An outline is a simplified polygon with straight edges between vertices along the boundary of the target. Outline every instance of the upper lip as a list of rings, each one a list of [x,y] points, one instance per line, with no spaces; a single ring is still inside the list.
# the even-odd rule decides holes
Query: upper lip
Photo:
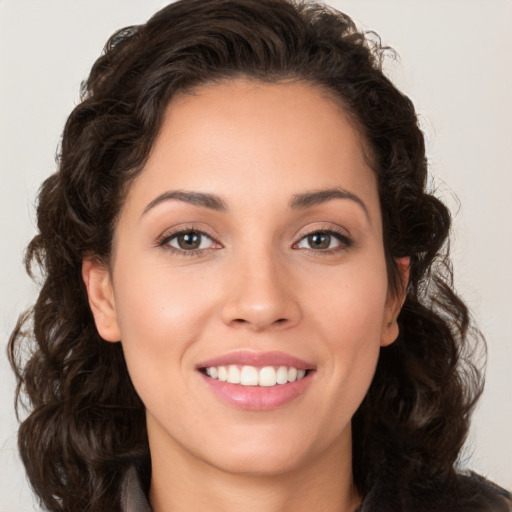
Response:
[[[310,370],[315,369],[315,365],[299,358],[283,352],[277,351],[261,352],[257,352],[245,350],[239,350],[212,358],[195,365],[197,369],[204,368],[221,366],[236,365],[261,367],[268,366],[284,366],[293,367],[300,370]]]

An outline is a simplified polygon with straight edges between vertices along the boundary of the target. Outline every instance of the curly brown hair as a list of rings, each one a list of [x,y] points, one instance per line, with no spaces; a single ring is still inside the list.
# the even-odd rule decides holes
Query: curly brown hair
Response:
[[[453,290],[447,242],[451,219],[447,208],[426,190],[427,168],[424,140],[412,102],[395,87],[381,70],[386,51],[375,34],[359,32],[348,16],[321,5],[280,0],[180,0],[159,11],[146,24],[124,28],[111,37],[82,88],[82,100],[68,118],[62,138],[58,171],[47,179],[40,189],[37,212],[39,231],[27,248],[26,265],[29,274],[34,263],[43,270],[43,285],[33,310],[20,318],[9,342],[10,359],[18,379],[17,399],[30,410],[19,429],[19,448],[32,486],[46,509],[55,512],[118,510],[121,477],[130,465],[146,466],[149,458],[144,406],[131,384],[120,344],[104,343],[95,327],[81,273],[82,262],[86,257],[108,263],[116,221],[130,183],[142,170],[157,135],[166,105],[175,94],[199,85],[241,76],[266,82],[294,79],[321,87],[337,99],[355,121],[367,143],[371,165],[378,178],[387,266],[391,286],[401,286],[395,258],[410,256],[410,276],[405,303],[399,318],[400,335],[393,345],[383,348],[371,388],[353,419],[353,463],[355,484],[365,499],[361,511],[373,510],[371,503],[380,503],[378,510],[498,510],[487,485],[475,478],[458,474],[456,464],[468,430],[470,416],[483,385],[482,373],[474,359],[475,349],[485,344],[471,324],[467,308]]]

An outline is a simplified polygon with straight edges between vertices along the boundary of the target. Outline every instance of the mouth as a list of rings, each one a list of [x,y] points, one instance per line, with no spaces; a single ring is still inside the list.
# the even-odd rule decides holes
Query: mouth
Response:
[[[206,361],[196,366],[198,373],[209,389],[223,402],[240,409],[257,410],[261,411],[279,408],[291,402],[304,393],[311,383],[316,372],[315,366],[302,360],[280,352],[257,353],[248,351],[240,351]]]
[[[269,366],[259,367],[248,365],[243,366],[232,364],[227,366],[211,366],[199,369],[199,371],[209,378],[217,380],[221,382],[226,382],[243,386],[264,387],[271,387],[283,385],[299,381],[304,378],[313,370],[299,369],[292,366]]]

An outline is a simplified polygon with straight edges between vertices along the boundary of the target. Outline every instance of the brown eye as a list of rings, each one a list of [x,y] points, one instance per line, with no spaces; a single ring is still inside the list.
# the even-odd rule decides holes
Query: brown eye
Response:
[[[352,246],[352,241],[346,236],[335,231],[328,230],[326,231],[320,231],[312,232],[306,235],[293,246],[298,249],[303,249],[319,251],[323,251],[327,253],[330,253],[337,250],[347,249]]]
[[[193,232],[181,234],[176,237],[177,244],[179,248],[186,250],[191,250],[199,248],[201,244],[201,240],[202,236],[200,234]]]
[[[185,251],[192,251],[212,248],[214,244],[213,240],[207,234],[197,231],[184,231],[170,236],[165,241],[165,245],[167,245],[174,249]]]
[[[331,235],[324,233],[315,233],[308,235],[307,240],[310,248],[315,249],[326,249],[330,248],[331,240]]]

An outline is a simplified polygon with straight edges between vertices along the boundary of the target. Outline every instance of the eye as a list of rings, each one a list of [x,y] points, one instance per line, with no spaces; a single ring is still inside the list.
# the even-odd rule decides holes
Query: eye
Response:
[[[189,252],[195,252],[195,253],[206,250],[215,248],[219,246],[212,238],[202,231],[187,229],[169,235],[162,239],[159,245],[180,253]]]
[[[312,232],[303,237],[295,246],[295,248],[329,252],[338,249],[346,249],[352,244],[351,240],[345,235],[331,230],[322,230],[320,231]]]

